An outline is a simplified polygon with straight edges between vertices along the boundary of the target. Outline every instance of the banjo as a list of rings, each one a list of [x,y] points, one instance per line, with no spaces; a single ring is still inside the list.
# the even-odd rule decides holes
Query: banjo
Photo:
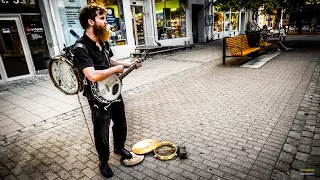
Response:
[[[96,100],[97,100],[102,103],[109,103],[115,101],[117,101],[117,99],[120,95],[122,87],[122,79],[124,78],[135,69],[136,69],[136,66],[134,62],[127,70],[121,74],[120,75],[114,74],[107,78],[103,80],[96,82],[91,82],[91,89],[92,93]],[[142,55],[140,59],[139,57],[140,63],[146,60],[148,55],[148,51],[143,51]]]

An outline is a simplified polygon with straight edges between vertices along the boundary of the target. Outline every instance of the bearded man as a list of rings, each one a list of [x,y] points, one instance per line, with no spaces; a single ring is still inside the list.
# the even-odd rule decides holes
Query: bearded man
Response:
[[[124,72],[124,68],[130,67],[132,64],[118,62],[111,59],[113,53],[108,42],[109,34],[107,28],[106,13],[106,9],[102,6],[95,4],[90,4],[80,9],[79,14],[80,23],[85,31],[82,37],[78,40],[78,44],[83,44],[85,48],[76,45],[74,50],[75,64],[81,74],[86,78],[88,83],[84,88],[84,96],[87,97],[91,110],[93,125],[95,144],[97,152],[99,156],[100,164],[100,171],[104,177],[111,177],[113,173],[108,164],[110,151],[109,146],[109,132],[110,120],[112,119],[113,123],[112,130],[113,130],[114,146],[114,152],[122,156],[121,160],[128,160],[132,159],[132,154],[124,148],[127,134],[127,128],[124,105],[121,95],[119,96],[118,101],[113,103],[109,106],[105,103],[101,103],[95,99],[91,91],[90,84],[107,78],[115,74]],[[141,65],[137,59],[136,62],[136,67],[140,67]]]

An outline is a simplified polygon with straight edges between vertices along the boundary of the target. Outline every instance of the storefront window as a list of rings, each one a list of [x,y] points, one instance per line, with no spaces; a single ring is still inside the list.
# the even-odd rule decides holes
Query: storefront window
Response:
[[[127,38],[125,21],[124,17],[123,6],[122,0],[87,0],[87,4],[94,3],[102,4],[106,7],[107,11],[107,17],[108,27],[110,30],[110,44],[113,46],[123,45],[127,44]]]
[[[186,21],[185,0],[156,0],[156,16],[157,22],[158,38],[159,40],[177,38],[186,37]]]
[[[219,32],[223,31],[223,13],[221,12],[214,12],[214,30],[215,32]]]
[[[232,31],[237,31],[239,26],[239,13],[231,13],[230,29]]]
[[[64,35],[66,47],[71,45],[74,44],[77,39],[78,38],[74,35],[77,34],[78,36],[82,36],[84,31],[80,24],[78,17],[78,13],[79,9],[87,4],[85,0],[69,1],[71,0],[57,0],[58,9]]]
[[[275,24],[276,24],[276,20],[277,16],[275,15],[270,15],[269,18],[268,25],[267,23],[268,28],[273,29]]]

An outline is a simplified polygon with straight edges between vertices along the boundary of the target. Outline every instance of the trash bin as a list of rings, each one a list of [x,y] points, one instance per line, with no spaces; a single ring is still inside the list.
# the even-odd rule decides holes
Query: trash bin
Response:
[[[259,47],[260,37],[260,31],[246,31],[246,35],[248,40],[248,43],[250,47]]]

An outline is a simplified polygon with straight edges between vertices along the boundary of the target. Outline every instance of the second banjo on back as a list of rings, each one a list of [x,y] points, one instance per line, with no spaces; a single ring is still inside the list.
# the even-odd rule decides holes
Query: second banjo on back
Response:
[[[103,80],[96,82],[92,82],[91,85],[91,89],[94,96],[99,102],[104,103],[108,103],[116,100],[119,96],[121,92],[122,86],[122,79],[125,77],[136,68],[136,64],[134,62],[126,71],[119,75],[114,74],[111,76]],[[147,59],[148,53],[149,52],[145,51],[142,54],[141,58],[139,58],[140,62],[140,63]]]

